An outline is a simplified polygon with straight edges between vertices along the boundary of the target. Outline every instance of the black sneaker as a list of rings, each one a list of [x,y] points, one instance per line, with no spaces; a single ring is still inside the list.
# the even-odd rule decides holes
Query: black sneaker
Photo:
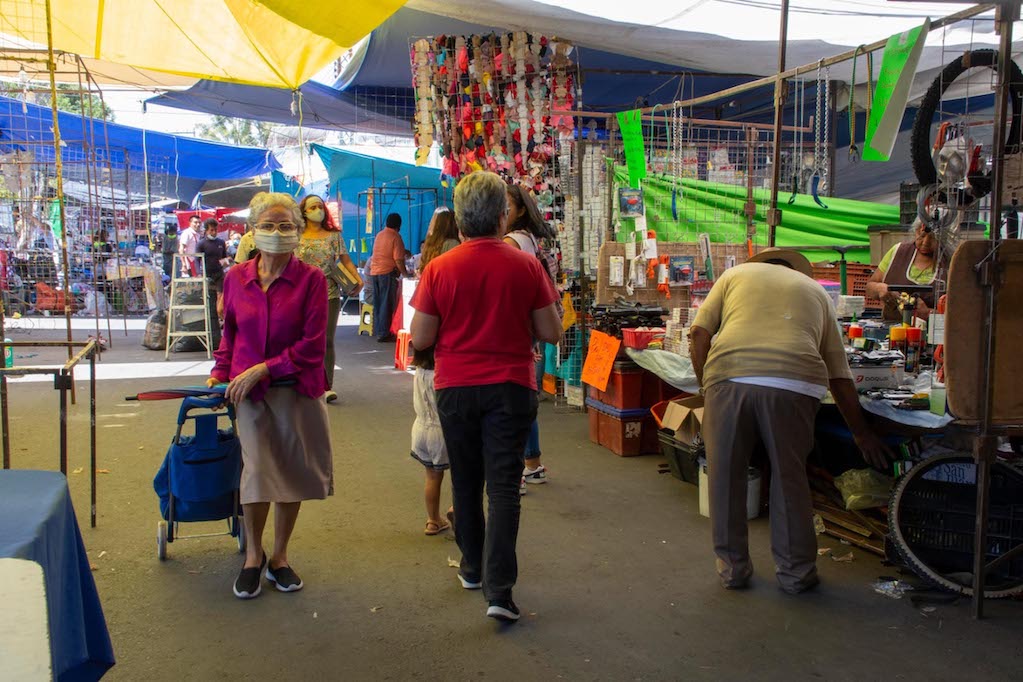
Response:
[[[236,597],[240,599],[251,599],[256,597],[261,593],[260,575],[267,563],[267,558],[264,552],[260,566],[256,567],[242,568],[236,581],[233,587],[233,592]]]
[[[510,600],[490,600],[486,615],[489,617],[506,622],[514,622],[520,619],[520,613],[514,602]]]
[[[297,574],[293,570],[290,566],[286,565],[273,569],[268,565],[266,569],[265,575],[268,580],[275,585],[276,589],[283,592],[294,592],[302,589],[304,584]]]

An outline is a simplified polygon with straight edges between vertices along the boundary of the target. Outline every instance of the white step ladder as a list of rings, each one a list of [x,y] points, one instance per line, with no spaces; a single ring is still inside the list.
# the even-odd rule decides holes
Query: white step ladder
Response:
[[[184,265],[184,257],[178,254],[173,254],[170,300],[167,321],[167,332],[165,356],[168,360],[173,342],[179,338],[197,337],[206,350],[207,359],[211,359],[212,347],[209,307],[209,284],[205,271],[205,260],[201,254],[191,257],[198,267],[199,275],[195,277],[185,276],[182,273]],[[193,331],[180,330],[177,324],[185,311],[202,311],[202,329]],[[201,288],[202,305],[190,304],[186,305],[177,303],[180,286],[184,288],[181,293],[190,288]]]

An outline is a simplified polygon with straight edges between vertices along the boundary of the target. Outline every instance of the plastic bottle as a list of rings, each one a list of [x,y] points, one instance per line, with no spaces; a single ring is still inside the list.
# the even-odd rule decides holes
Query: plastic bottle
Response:
[[[14,361],[14,350],[12,346],[6,345],[4,351],[4,367],[7,368],[13,367]],[[5,344],[10,344],[13,341],[9,338],[5,338],[4,341]]]
[[[922,338],[923,340],[923,329],[912,327],[906,330],[906,340],[905,363],[904,368],[906,372],[917,372],[923,348]]]
[[[905,357],[907,350],[907,327],[899,326],[893,326],[890,330],[889,340],[890,338],[889,349],[892,351],[900,351]]]
[[[863,328],[855,322],[849,326],[848,332],[848,336],[851,341],[857,338],[862,338],[864,335]]]

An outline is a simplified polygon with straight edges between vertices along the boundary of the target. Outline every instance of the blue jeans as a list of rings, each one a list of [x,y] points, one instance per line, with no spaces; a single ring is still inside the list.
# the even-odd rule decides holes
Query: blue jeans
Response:
[[[539,432],[538,419],[533,421],[530,429],[529,438],[526,445],[525,456],[526,459],[538,458],[541,454]],[[543,358],[535,363],[538,393],[542,390],[542,384],[545,364]],[[545,344],[539,344],[541,349],[545,349]]]
[[[531,425],[528,439],[526,444],[525,453],[525,458],[528,459],[538,458],[541,454],[540,446],[538,420],[534,419]]]

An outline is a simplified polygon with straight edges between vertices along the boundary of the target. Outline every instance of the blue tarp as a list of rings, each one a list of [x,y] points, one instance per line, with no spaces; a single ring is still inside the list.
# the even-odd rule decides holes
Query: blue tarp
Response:
[[[367,250],[371,250],[373,238],[383,227],[387,214],[394,212],[401,216],[403,222],[401,233],[407,248],[414,253],[418,253],[434,210],[440,205],[451,206],[451,189],[441,185],[439,169],[423,167],[364,155],[313,143],[310,147],[320,158],[327,169],[330,184],[328,193],[331,198],[340,200],[342,219],[342,229],[346,244],[351,251],[354,242],[353,258],[359,256],[364,239]],[[367,234],[367,190],[374,189],[374,205],[371,225]]]
[[[145,158],[150,172],[207,180],[224,180],[248,178],[265,174],[281,166],[268,150],[232,145],[161,133],[90,119],[69,112],[58,112],[63,158],[66,163],[89,161],[85,149],[94,146],[97,166],[105,171],[108,161],[113,170],[143,170]],[[0,150],[8,151],[31,149],[39,162],[53,162],[53,118],[51,109],[0,96]]]
[[[271,173],[270,190],[272,192],[286,193],[298,199],[300,199],[306,193],[304,187],[294,177],[288,176],[280,171],[276,170]]]
[[[298,107],[301,106],[301,123],[304,127],[334,130],[353,130],[361,132],[407,136],[411,137],[411,112],[390,112],[356,93],[343,93],[326,85],[311,81],[300,87],[301,100],[290,90],[205,80],[184,91],[166,93],[150,99],[146,103],[218,115],[254,119],[287,125],[299,125]],[[406,74],[410,74],[406,50]]]

